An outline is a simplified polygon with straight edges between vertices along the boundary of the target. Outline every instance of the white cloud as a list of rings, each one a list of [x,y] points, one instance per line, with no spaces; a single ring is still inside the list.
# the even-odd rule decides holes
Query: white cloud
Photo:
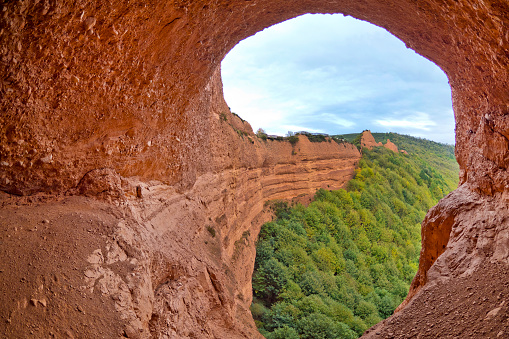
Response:
[[[376,123],[384,127],[395,128],[405,128],[422,130],[429,131],[431,126],[436,126],[436,123],[430,119],[430,116],[426,113],[420,112],[416,112],[411,115],[415,115],[405,119],[394,119],[376,120]]]
[[[245,88],[235,87],[237,88],[231,88],[225,95],[226,100],[231,107],[248,107],[254,104],[258,101],[263,98],[263,95],[257,91],[251,91]]]
[[[332,123],[342,127],[352,127],[356,125],[357,124],[353,121],[348,120],[337,116],[337,115],[330,113],[323,113],[316,117],[320,119],[323,121]]]

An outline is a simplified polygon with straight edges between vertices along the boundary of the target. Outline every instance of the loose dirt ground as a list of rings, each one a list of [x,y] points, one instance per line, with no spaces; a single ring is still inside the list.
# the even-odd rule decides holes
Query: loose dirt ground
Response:
[[[432,286],[426,287],[399,313],[372,328],[365,333],[363,338],[392,338],[396,339],[413,338],[509,338],[509,266],[502,264],[496,264],[485,262],[472,275],[455,279],[452,283],[443,282]]]
[[[78,197],[66,197],[50,203],[46,197],[14,198],[2,194],[0,203],[0,338],[117,338],[123,336],[123,325],[115,315],[114,301],[109,297],[102,296],[96,289],[92,294],[84,287],[83,273],[88,265],[87,257],[94,249],[104,248],[105,244],[101,240],[111,233],[118,219],[108,211],[107,205],[87,200],[87,204],[83,203],[86,198]]]

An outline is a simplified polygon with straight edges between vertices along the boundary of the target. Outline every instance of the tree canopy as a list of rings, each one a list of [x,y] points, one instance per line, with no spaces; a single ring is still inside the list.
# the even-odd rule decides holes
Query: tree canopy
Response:
[[[410,155],[398,154],[381,147],[371,150],[363,149],[363,155],[353,178],[344,189],[334,191],[318,190],[312,203],[307,207],[279,202],[274,204],[276,219],[264,225],[259,235],[253,280],[254,299],[251,310],[260,332],[268,338],[357,338],[368,328],[390,315],[406,296],[411,281],[417,270],[421,245],[420,224],[429,208],[457,186],[458,167],[449,150],[450,146],[434,143],[432,148],[426,140],[397,135],[398,147],[405,149],[405,142]]]

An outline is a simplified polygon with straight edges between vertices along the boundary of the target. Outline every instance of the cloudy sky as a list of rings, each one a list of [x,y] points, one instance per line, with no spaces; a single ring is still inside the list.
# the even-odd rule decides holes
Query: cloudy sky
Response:
[[[454,144],[454,119],[452,109],[450,88],[446,76],[436,65],[405,47],[404,43],[383,29],[365,22],[340,15],[305,15],[271,27],[239,43],[222,61],[222,73],[226,101],[232,110],[250,123],[255,131],[260,127],[270,134],[284,135],[289,131],[303,130],[333,134],[353,133],[368,129],[374,132],[395,132],[412,135],[450,144]]]

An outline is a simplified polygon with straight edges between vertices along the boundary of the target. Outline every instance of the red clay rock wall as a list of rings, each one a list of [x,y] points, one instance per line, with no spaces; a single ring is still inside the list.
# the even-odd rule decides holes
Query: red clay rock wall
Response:
[[[361,154],[354,145],[334,142],[312,143],[303,135],[294,146],[286,141],[263,141],[254,135],[248,123],[232,114],[220,100],[211,110],[209,125],[216,131],[207,146],[212,154],[211,170],[194,176],[191,187],[172,186],[156,181],[122,177],[111,168],[103,168],[90,171],[67,193],[85,195],[89,199],[59,198],[47,197],[50,201],[31,208],[27,202],[38,201],[39,197],[7,198],[0,213],[0,219],[9,221],[9,226],[0,232],[0,237],[13,238],[0,254],[1,261],[13,263],[6,270],[10,275],[10,283],[26,279],[31,285],[23,285],[7,298],[1,298],[0,314],[11,322],[1,322],[5,336],[30,336],[30,328],[23,326],[33,311],[24,300],[46,300],[47,311],[61,317],[61,309],[87,296],[87,303],[77,303],[87,316],[84,322],[70,312],[68,323],[58,325],[58,318],[33,318],[41,338],[50,334],[77,336],[82,330],[89,335],[112,338],[120,335],[145,338],[152,336],[184,337],[247,338],[259,337],[249,311],[252,297],[251,279],[255,255],[255,243],[261,224],[271,217],[264,206],[266,201],[312,195],[319,188],[338,189],[351,179]],[[48,250],[57,245],[60,249],[56,267],[48,263],[46,256],[23,257],[29,261],[17,269],[10,250],[22,245],[30,252],[37,246]],[[76,287],[56,297],[50,292],[62,286],[43,283],[40,290],[36,287],[38,276],[47,282],[55,275],[65,275],[73,266],[79,272],[69,277],[69,283]],[[65,236],[65,227],[77,228],[75,241]],[[33,225],[46,226],[37,235],[17,230],[32,229]],[[101,309],[109,314],[103,318],[103,326],[96,326],[94,320],[101,317]],[[90,244],[83,253],[74,251],[79,242]],[[19,220],[13,217],[17,213],[32,215],[27,219]],[[95,209],[100,211],[90,225],[88,217]],[[38,246],[38,242],[54,233],[59,235]],[[221,92],[218,86],[213,88],[213,96]],[[109,204],[94,202],[95,199],[106,200]],[[37,275],[33,275],[31,267],[37,267]]]
[[[330,166],[354,166],[355,150],[346,150],[348,157],[332,159],[314,155],[313,145],[301,140],[301,154],[294,158],[289,147],[270,142],[268,147],[246,134],[251,128],[226,112],[220,86],[219,65],[224,56],[237,42],[273,24],[306,13],[344,13],[382,26],[404,41],[407,45],[445,70],[451,86],[456,122],[456,153],[460,168],[461,189],[449,196],[429,214],[423,226],[423,247],[418,275],[414,281],[413,292],[434,279],[439,279],[442,271],[430,275],[438,256],[454,263],[461,242],[448,239],[449,226],[460,237],[476,227],[475,216],[490,206],[505,206],[508,180],[509,136],[508,103],[509,5],[503,0],[479,1],[348,0],[164,1],[62,1],[50,2],[22,1],[2,3],[0,19],[0,189],[17,194],[72,192],[84,190],[85,174],[112,182],[99,187],[133,193],[132,182],[140,187],[141,202],[109,204],[116,229],[105,233],[109,240],[100,245],[101,253],[77,258],[72,248],[62,249],[62,256],[91,267],[88,279],[114,298],[114,307],[128,326],[124,331],[128,337],[145,336],[150,332],[183,337],[198,335],[212,337],[239,336],[250,337],[255,334],[248,316],[250,270],[254,259],[254,250],[239,250],[244,246],[252,248],[259,224],[257,218],[264,199],[309,192],[328,179],[334,186],[349,175],[334,172]],[[504,242],[503,232],[490,231],[501,220],[487,218],[482,229],[495,237],[484,238],[485,259],[506,261],[503,248],[490,253],[489,249],[498,237]],[[25,322],[27,294],[4,306],[5,316]],[[220,235],[209,241],[213,248],[204,247],[207,225],[214,225]],[[466,252],[461,262],[472,270],[480,253]],[[25,243],[48,249],[60,246],[57,239],[45,245],[38,240]],[[479,206],[455,197],[478,193]],[[115,250],[117,230],[122,235],[124,250]],[[28,235],[7,227],[5,231],[21,240]],[[129,279],[123,270],[111,273],[120,266],[136,270]],[[82,241],[100,238],[91,231]],[[6,208],[1,212],[8,219],[15,213]],[[63,265],[56,273],[70,277]],[[32,281],[19,289],[41,286]],[[84,221],[69,217],[74,224],[85,225]],[[447,265],[453,272],[459,264]],[[44,207],[32,213],[44,214]],[[118,171],[123,178],[112,179]],[[19,225],[32,221],[20,219]],[[211,325],[203,324],[211,316]],[[6,261],[13,253],[6,251]]]

